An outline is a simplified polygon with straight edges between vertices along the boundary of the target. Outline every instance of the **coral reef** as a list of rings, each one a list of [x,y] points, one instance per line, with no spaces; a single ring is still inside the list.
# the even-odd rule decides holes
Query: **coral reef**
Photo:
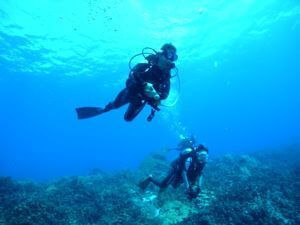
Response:
[[[66,177],[53,182],[45,183],[36,183],[28,181],[17,181],[7,177],[0,177],[0,225],[70,225],[143,224],[156,225],[183,224],[187,225],[198,224],[208,225],[213,224],[242,224],[287,225],[300,224],[299,205],[296,197],[299,192],[299,157],[289,158],[288,163],[283,162],[284,152],[278,152],[274,154],[258,154],[237,156],[229,155],[211,160],[205,170],[204,187],[197,199],[190,200],[185,196],[183,186],[176,189],[170,188],[163,192],[158,192],[157,188],[152,185],[144,192],[140,191],[136,184],[141,179],[151,173],[156,176],[163,176],[170,166],[163,154],[155,153],[148,156],[137,171],[126,171],[110,174],[95,170],[89,176],[82,176]]]

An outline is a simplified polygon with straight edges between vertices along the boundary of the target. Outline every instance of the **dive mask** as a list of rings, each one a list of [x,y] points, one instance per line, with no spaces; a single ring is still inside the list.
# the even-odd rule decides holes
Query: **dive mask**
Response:
[[[175,51],[176,50],[170,49],[168,49],[167,51],[166,49],[165,56],[168,60],[175,61],[179,58],[178,57]]]

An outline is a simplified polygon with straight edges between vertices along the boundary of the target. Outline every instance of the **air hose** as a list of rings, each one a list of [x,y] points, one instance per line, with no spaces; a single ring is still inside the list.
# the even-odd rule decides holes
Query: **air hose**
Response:
[[[174,68],[176,72],[175,71],[175,75],[171,76],[171,78],[177,77],[178,83],[178,94],[176,98],[173,103],[169,104],[161,104],[161,106],[168,107],[172,107],[176,105],[179,100],[181,89],[181,82],[180,77],[178,73],[178,68],[176,67]]]
[[[149,47],[146,47],[142,49],[142,52],[135,55],[131,57],[130,61],[129,59],[129,64],[128,64],[130,71],[132,71],[132,67],[131,64],[133,59],[141,55],[143,56],[146,61],[147,59],[147,54],[148,56],[151,55],[156,55],[157,53],[158,52],[154,49]],[[146,50],[150,50],[154,52],[155,53],[145,52],[145,50]]]

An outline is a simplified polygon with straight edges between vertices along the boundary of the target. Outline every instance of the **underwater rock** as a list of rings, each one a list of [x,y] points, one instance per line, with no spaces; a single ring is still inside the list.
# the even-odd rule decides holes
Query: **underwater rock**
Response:
[[[299,173],[295,172],[299,163],[292,163],[286,164],[282,161],[279,152],[273,159],[271,155],[244,155],[240,156],[228,155],[219,158],[211,159],[204,172],[204,188],[196,199],[190,200],[186,197],[183,185],[176,189],[169,187],[163,192],[158,192],[157,188],[151,185],[146,192],[139,190],[137,184],[140,179],[151,173],[161,177],[169,170],[169,164],[162,155],[155,153],[148,156],[137,171],[123,171],[111,174],[98,171],[87,176],[81,176],[65,177],[55,181],[41,184],[14,180],[8,177],[0,177],[0,224],[11,225],[101,225],[121,224],[136,225],[141,224],[162,225],[181,224],[188,225],[201,224],[205,225],[226,224],[280,225],[284,224],[289,225],[300,224],[299,205],[295,197],[299,191]]]
[[[160,211],[160,216],[163,220],[163,225],[174,224],[181,222],[185,219],[189,217],[191,214],[196,213],[197,213],[197,209],[195,208],[193,204],[186,204],[183,202],[176,200],[169,200],[171,201],[167,201],[163,206]]]

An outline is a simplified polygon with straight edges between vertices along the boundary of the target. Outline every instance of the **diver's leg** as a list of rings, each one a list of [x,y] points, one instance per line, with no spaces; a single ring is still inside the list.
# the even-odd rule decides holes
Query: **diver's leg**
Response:
[[[174,180],[173,178],[172,185],[174,189],[175,187],[175,189],[182,183],[182,179],[180,175],[181,174],[177,174],[174,176]]]
[[[128,103],[129,103],[129,92],[127,88],[126,88],[122,90],[117,96],[114,101],[111,102],[107,104],[103,110],[103,112],[107,112],[113,109],[116,109]]]
[[[175,173],[174,169],[172,167],[168,173],[168,174],[162,181],[158,181],[155,179],[151,177],[149,177],[150,181],[151,182],[157,186],[161,188],[161,190],[165,189],[166,188],[171,184],[174,179]]]
[[[118,108],[128,103],[129,103],[129,90],[126,88],[120,92],[114,101],[107,104],[104,108],[96,107],[82,107],[76,108],[77,115],[78,119],[85,119],[100,115],[102,113],[110,111],[110,110]]]
[[[132,121],[141,111],[144,107],[146,103],[144,100],[140,99],[139,99],[137,100],[136,100],[130,103],[126,112],[124,116],[124,119],[127,121]]]
[[[157,186],[162,190],[164,189],[173,181],[175,173],[175,170],[172,168],[169,172],[167,176],[161,181],[159,181],[153,178],[152,175],[149,175],[149,177],[142,181],[138,184],[141,189],[144,190],[147,188],[150,183],[152,183]]]

